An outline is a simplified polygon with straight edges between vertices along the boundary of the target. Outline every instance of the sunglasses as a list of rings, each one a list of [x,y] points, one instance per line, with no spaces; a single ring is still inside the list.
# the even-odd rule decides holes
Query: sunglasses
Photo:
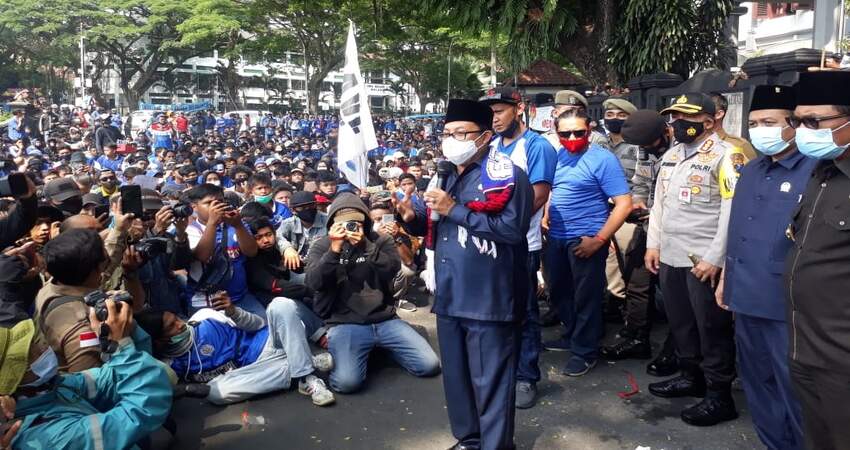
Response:
[[[794,117],[787,117],[786,120],[789,125],[793,128],[799,128],[801,124],[809,129],[819,129],[821,122],[838,118],[848,117],[850,115],[846,114],[837,114],[832,116],[820,117],[808,117],[804,118]]]
[[[576,138],[582,138],[586,136],[588,132],[588,130],[575,130],[571,131],[558,131],[557,133],[559,137],[564,138],[570,138],[572,135]]]

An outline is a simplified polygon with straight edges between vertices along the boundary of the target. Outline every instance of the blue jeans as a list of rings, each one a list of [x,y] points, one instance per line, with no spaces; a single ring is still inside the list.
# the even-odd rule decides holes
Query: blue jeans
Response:
[[[334,360],[334,367],[330,374],[330,385],[333,390],[342,393],[350,393],[359,390],[365,381],[369,354],[374,348],[383,348],[389,350],[393,358],[408,372],[416,376],[430,376],[438,374],[440,369],[439,359],[427,341],[407,323],[400,319],[392,319],[383,322],[372,324],[342,324],[333,326],[328,332],[328,348]]]
[[[588,258],[580,258],[574,254],[574,250],[580,244],[580,239],[564,239],[550,238],[546,251],[546,268],[550,285],[550,296],[558,310],[559,317],[565,327],[564,338],[571,342],[571,353],[589,362],[597,360],[599,344],[605,332],[602,311],[602,303],[606,285],[605,268],[608,251],[607,247],[602,248]]]
[[[541,329],[539,307],[536,294],[538,285],[537,272],[540,266],[541,251],[529,251],[528,256],[528,267],[529,283],[527,291],[526,308],[526,320],[522,325],[521,344],[518,361],[517,374],[517,380],[533,383],[540,381],[541,377],[538,361],[542,347],[541,338]]]

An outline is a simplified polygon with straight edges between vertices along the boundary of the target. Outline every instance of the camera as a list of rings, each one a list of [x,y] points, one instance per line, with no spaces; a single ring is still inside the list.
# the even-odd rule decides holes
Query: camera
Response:
[[[142,238],[135,246],[136,251],[142,256],[145,261],[150,260],[162,254],[170,253],[170,241],[168,238],[158,237]]]
[[[116,303],[117,308],[120,310],[122,302],[130,305],[132,301],[132,297],[127,292],[121,291],[111,296],[100,290],[96,290],[86,295],[83,299],[85,304],[90,307],[94,308],[96,318],[100,321],[105,321],[108,316],[108,310],[106,306],[105,301],[111,297]]]
[[[346,231],[351,232],[355,232],[359,230],[359,223],[354,221],[349,221],[344,224],[344,226]]]
[[[178,219],[187,218],[193,215],[194,210],[190,204],[183,202],[178,202],[172,206],[173,218]]]
[[[9,197],[20,198],[28,192],[27,176],[23,173],[11,173],[10,175],[0,178],[0,197]]]

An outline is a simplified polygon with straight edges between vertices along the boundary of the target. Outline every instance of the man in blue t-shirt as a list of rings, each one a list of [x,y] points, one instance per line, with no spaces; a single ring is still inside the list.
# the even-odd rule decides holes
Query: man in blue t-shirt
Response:
[[[257,245],[253,236],[243,224],[240,213],[225,202],[222,187],[209,184],[201,184],[188,191],[187,196],[195,211],[195,220],[190,223],[187,229],[188,240],[194,256],[189,273],[189,286],[193,293],[189,310],[193,312],[201,308],[208,307],[213,294],[220,290],[226,290],[231,300],[242,309],[262,316],[266,313],[261,303],[248,291],[245,267],[246,257],[254,257],[257,252]]]
[[[544,211],[543,207],[548,200],[555,173],[557,154],[551,144],[544,138],[526,127],[521,118],[526,105],[516,89],[503,87],[489,91],[480,101],[490,106],[493,112],[493,128],[498,136],[491,143],[491,147],[509,156],[514,164],[526,172],[534,192],[531,221],[527,235],[529,276],[526,302],[527,318],[523,325],[521,345],[517,371],[516,408],[529,408],[534,405],[536,398],[536,384],[541,378],[538,360],[541,349],[541,332],[539,308],[536,296],[537,286],[537,271],[539,270],[542,246],[541,223]]]
[[[556,132],[562,148],[558,150],[558,161],[549,202],[548,222],[549,238],[545,258],[553,304],[557,305],[560,318],[566,329],[562,339],[553,343],[545,343],[543,347],[561,350],[569,349],[572,354],[563,372],[569,376],[582,376],[594,367],[597,361],[600,341],[605,332],[602,314],[602,297],[606,287],[605,266],[610,239],[623,224],[632,207],[630,190],[617,157],[606,149],[589,143],[591,131],[589,121],[585,113],[580,111],[567,111],[556,119]],[[613,200],[614,208],[609,210],[609,199]]]
[[[335,402],[334,397],[323,381],[314,374],[315,370],[329,371],[334,361],[329,353],[312,356],[310,348],[302,315],[306,309],[292,300],[280,297],[273,299],[268,308],[268,322],[262,317],[246,311],[234,305],[228,295],[222,292],[211,298],[211,308],[200,309],[187,323],[171,312],[146,311],[136,315],[136,321],[151,337],[155,355],[165,359],[182,381],[193,383],[206,383],[200,387],[193,387],[192,391],[206,394],[206,399],[215,404],[226,404],[242,401],[257,395],[290,388],[291,381],[297,380],[300,393],[311,396],[314,404],[324,406]]]

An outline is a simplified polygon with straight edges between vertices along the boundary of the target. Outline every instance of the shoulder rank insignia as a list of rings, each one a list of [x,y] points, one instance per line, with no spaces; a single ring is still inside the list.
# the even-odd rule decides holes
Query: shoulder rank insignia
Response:
[[[701,152],[706,152],[711,149],[714,145],[714,143],[715,143],[713,139],[707,139],[700,147],[698,151]]]

